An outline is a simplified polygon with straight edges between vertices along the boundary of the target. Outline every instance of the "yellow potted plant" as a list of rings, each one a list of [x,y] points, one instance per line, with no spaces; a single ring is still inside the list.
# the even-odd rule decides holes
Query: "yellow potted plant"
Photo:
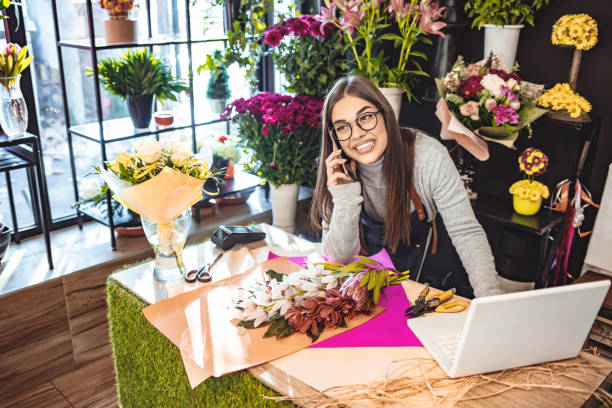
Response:
[[[548,164],[548,158],[540,149],[528,148],[518,158],[520,170],[526,174],[527,178],[516,182],[510,187],[509,191],[513,196],[513,203],[514,211],[523,215],[533,215],[537,213],[541,207],[542,199],[548,198],[549,194],[549,190],[547,186],[539,182],[534,180],[534,177],[542,174],[546,171]]]

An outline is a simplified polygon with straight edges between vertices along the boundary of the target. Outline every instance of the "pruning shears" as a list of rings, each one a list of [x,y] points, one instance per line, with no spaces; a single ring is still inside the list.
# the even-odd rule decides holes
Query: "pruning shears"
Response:
[[[467,306],[465,302],[461,301],[446,302],[454,296],[457,289],[453,288],[443,292],[438,292],[434,294],[427,296],[430,288],[428,283],[424,288],[419,294],[413,305],[405,310],[405,315],[409,317],[417,317],[429,312],[454,313],[464,311]]]

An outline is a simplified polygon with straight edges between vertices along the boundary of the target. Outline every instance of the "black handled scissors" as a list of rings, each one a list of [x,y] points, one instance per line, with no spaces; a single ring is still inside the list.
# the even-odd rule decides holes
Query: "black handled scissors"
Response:
[[[185,278],[184,278],[186,282],[191,283],[195,282],[197,280],[201,282],[208,282],[212,281],[212,275],[210,274],[210,270],[222,256],[223,256],[224,252],[220,252],[213,260],[213,261],[205,265],[198,270],[192,270],[186,273]]]

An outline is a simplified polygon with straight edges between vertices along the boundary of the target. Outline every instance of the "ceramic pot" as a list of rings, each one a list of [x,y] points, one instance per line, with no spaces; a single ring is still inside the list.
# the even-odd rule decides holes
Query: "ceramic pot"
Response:
[[[514,211],[519,214],[524,215],[533,215],[537,213],[541,206],[542,200],[541,196],[537,201],[533,201],[529,199],[521,198],[517,194],[513,194],[513,203]]]
[[[110,44],[117,43],[131,43],[136,42],[137,36],[137,20],[125,19],[109,19],[104,21],[104,27],[106,43]]]
[[[489,24],[485,24],[484,58],[488,58],[491,52],[502,56],[506,71],[511,71],[515,61],[520,32],[524,25],[510,25],[500,26]]]
[[[221,114],[223,111],[226,105],[226,100],[224,99],[208,99],[213,114]]]
[[[272,204],[273,225],[286,231],[287,232],[292,233],[295,228],[295,221],[299,188],[299,184],[284,184],[277,187],[270,183],[270,192]]]
[[[381,92],[387,99],[392,107],[395,114],[397,120],[399,120],[399,116],[401,108],[402,96],[404,92],[403,88],[396,87],[394,88],[378,88]]]
[[[128,110],[135,129],[148,129],[150,125],[152,118],[154,99],[154,95],[140,95],[128,96],[126,99]]]

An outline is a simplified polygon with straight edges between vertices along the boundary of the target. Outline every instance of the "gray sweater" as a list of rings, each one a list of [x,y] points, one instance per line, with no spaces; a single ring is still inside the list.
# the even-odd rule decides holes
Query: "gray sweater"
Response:
[[[468,274],[475,296],[485,296],[503,293],[499,286],[493,258],[485,233],[476,219],[459,175],[445,147],[435,139],[418,132],[415,141],[414,187],[431,220],[439,211],[458,254]],[[324,225],[322,242],[325,255],[345,264],[359,251],[359,222],[362,205],[369,216],[380,221],[384,221],[386,186],[382,177],[382,159],[375,163],[367,165],[358,164],[362,183],[357,182],[329,187],[334,206],[329,225]]]

